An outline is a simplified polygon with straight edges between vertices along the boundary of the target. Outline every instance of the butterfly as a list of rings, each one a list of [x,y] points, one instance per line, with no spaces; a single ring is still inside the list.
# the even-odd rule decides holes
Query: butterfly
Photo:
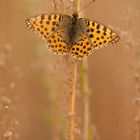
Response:
[[[75,58],[81,60],[86,57],[94,51],[94,49],[98,49],[99,48],[108,46],[108,45],[117,43],[119,39],[119,37],[113,30],[108,27],[103,25],[98,22],[84,18],[80,18],[78,17],[78,13],[74,12],[72,16],[65,15],[61,14],[43,14],[37,15],[26,20],[26,22],[27,28],[33,31],[41,37],[45,42],[50,51],[51,51],[55,54],[60,55],[71,55]]]

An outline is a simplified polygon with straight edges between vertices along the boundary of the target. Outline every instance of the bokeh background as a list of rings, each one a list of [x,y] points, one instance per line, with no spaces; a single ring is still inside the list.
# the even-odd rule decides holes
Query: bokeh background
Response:
[[[0,140],[66,140],[66,121],[65,117],[66,111],[66,104],[67,80],[66,76],[67,66],[63,56],[56,56],[49,52],[43,41],[37,37],[34,33],[27,30],[25,24],[25,20],[31,16],[41,13],[50,13],[54,12],[54,6],[52,0],[1,0],[0,3],[0,84]],[[88,57],[88,73],[89,87],[91,92],[90,97],[90,124],[91,130],[90,134],[95,136],[89,138],[92,140],[140,140],[140,57],[140,29],[139,25],[140,21],[140,0],[95,0],[97,1],[80,13],[81,16],[98,21],[113,28],[119,35],[121,39],[118,45],[105,48],[94,51],[93,54]],[[80,136],[75,140],[83,140],[83,96],[80,81],[80,69],[78,69],[78,81],[77,88],[78,92],[77,99],[77,122],[78,126],[75,133]],[[68,1],[64,1],[63,6],[60,0],[56,0],[57,6],[57,12],[69,14],[73,11],[67,8],[69,5]],[[87,0],[81,0],[81,8],[90,1]]]

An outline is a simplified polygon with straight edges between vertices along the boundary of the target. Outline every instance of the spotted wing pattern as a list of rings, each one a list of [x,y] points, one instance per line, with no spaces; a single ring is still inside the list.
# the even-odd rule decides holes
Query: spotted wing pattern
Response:
[[[59,30],[52,36],[48,38],[50,39],[47,39],[46,43],[49,48],[49,50],[53,52],[54,54],[61,55],[65,55],[69,53],[69,49],[68,45],[65,40],[64,37],[62,37],[64,30]]]
[[[82,18],[80,18],[79,21],[80,21],[80,25],[84,34],[88,37],[90,42],[91,42],[91,45],[92,49],[97,49],[99,48],[108,46],[108,45],[117,43],[119,39],[118,35],[114,32],[108,27],[101,24],[95,21],[90,20]]]
[[[35,32],[37,34],[44,40],[51,51],[55,53],[53,54],[61,54],[63,55],[68,53],[68,45],[65,40],[65,27],[69,22],[70,17],[66,15],[54,14],[42,14],[30,18],[26,20],[26,24],[28,28]]]
[[[82,33],[80,33],[78,38],[80,38],[79,41],[77,41],[74,43],[70,49],[70,51],[73,57],[78,59],[81,60],[86,57],[90,54],[92,53],[92,49],[91,45],[87,36],[81,32]]]
[[[71,40],[68,37],[68,29],[71,25],[71,17],[67,15],[55,14],[42,14],[30,18],[26,20],[27,27],[36,33],[43,39],[44,39],[49,49],[50,50],[55,54],[59,54],[63,55],[68,54],[70,53],[73,57],[78,59],[82,59],[86,57],[90,54],[91,54],[94,49],[98,49],[98,48],[107,46],[111,44],[117,43],[119,39],[118,35],[109,28],[95,21],[90,20],[83,18],[77,19],[78,24],[77,29],[77,33],[75,36],[75,42],[73,42],[71,46],[66,42],[70,42],[67,40]]]

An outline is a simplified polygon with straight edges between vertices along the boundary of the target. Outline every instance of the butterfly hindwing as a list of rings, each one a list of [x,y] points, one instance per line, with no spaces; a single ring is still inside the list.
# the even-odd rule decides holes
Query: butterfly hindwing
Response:
[[[116,43],[119,39],[118,35],[109,28],[108,27],[101,24],[95,21],[90,20],[82,18],[79,19],[79,20],[82,30],[84,33],[85,34],[86,34],[92,44],[91,44],[94,49],[99,49],[97,48],[108,46],[108,45]]]
[[[50,51],[51,51],[55,54],[60,55],[64,55],[68,54],[69,50],[68,44],[66,42],[64,38],[63,33],[64,30],[58,30],[53,36],[49,37],[46,41],[47,46],[48,46]]]
[[[92,53],[92,49],[91,45],[87,36],[81,32],[80,32],[78,36],[79,40],[76,40],[76,41],[72,46],[70,49],[70,52],[74,58],[81,59],[85,58],[86,57],[90,54]]]

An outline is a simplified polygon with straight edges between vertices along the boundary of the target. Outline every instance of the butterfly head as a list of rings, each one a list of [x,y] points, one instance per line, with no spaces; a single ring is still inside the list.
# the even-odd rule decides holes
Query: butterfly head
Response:
[[[76,23],[78,18],[78,13],[76,12],[75,11],[72,15],[72,23]]]
[[[73,18],[78,18],[78,12],[74,12],[72,15]]]

